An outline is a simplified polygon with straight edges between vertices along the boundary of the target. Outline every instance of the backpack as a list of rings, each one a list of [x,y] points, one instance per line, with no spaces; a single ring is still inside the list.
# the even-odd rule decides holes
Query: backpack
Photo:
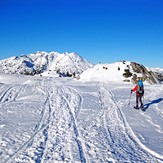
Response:
[[[139,94],[143,94],[144,90],[143,83],[140,79],[138,82],[138,92]]]

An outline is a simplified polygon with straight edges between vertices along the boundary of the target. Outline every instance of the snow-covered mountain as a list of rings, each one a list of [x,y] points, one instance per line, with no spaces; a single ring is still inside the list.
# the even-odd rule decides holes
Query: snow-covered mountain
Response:
[[[136,83],[137,77],[142,77],[144,81],[150,84],[156,83],[160,83],[163,79],[163,74],[160,69],[151,69],[145,67],[141,64],[129,61],[123,61],[117,62],[110,64],[100,64],[94,65],[85,59],[84,59],[79,55],[75,53],[63,53],[61,54],[57,52],[51,52],[49,53],[45,52],[41,52],[37,52],[32,54],[24,55],[17,57],[13,57],[0,61],[0,72],[5,73],[15,74],[36,75],[38,74],[42,76],[51,76],[70,77],[72,76],[81,80],[82,81],[101,81],[105,82],[112,81],[121,81],[125,82]]]
[[[37,52],[33,54],[23,55],[19,57],[13,57],[3,60],[0,61],[0,72],[3,73],[33,75],[38,74],[51,76],[50,75],[68,76],[72,76],[72,75],[76,77],[84,71],[89,68],[93,66],[93,64],[82,58],[82,57],[75,53],[65,53],[61,54],[57,52],[49,52],[51,53],[43,52]]]
[[[0,60],[0,72],[2,73],[17,74],[33,75],[35,74],[34,64],[33,63],[31,59],[26,56],[22,56],[24,57],[12,57],[2,60]]]
[[[151,70],[152,71],[157,74],[159,80],[163,82],[163,69],[159,68],[150,68]]]
[[[93,68],[90,68],[83,72],[80,76],[80,80],[89,82],[94,81],[107,82],[111,81],[116,82],[129,82],[136,83],[137,79],[137,77],[141,77],[145,82],[150,84],[159,83],[160,81],[157,75],[157,74],[146,68],[142,65],[141,64],[129,61],[121,61],[117,62],[109,64],[99,64],[95,65]]]

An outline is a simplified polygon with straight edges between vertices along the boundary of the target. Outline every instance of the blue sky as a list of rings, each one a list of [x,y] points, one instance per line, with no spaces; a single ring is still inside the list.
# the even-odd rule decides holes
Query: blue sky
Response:
[[[61,53],[66,52],[76,52],[84,58],[95,64],[100,62],[103,63],[110,63],[122,60],[126,60],[138,62],[149,67],[158,67],[163,68],[163,0],[0,0],[0,59],[4,59],[13,56],[19,56],[22,54],[26,54],[33,53],[37,51],[48,51],[46,52],[56,51]]]

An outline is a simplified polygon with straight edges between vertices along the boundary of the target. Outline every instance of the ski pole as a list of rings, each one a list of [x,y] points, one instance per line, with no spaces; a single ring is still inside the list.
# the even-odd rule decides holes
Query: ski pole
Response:
[[[144,104],[144,95],[145,91],[144,90],[144,86],[143,89],[143,106]]]
[[[131,91],[129,101],[128,105],[130,105],[130,102],[132,93]]]

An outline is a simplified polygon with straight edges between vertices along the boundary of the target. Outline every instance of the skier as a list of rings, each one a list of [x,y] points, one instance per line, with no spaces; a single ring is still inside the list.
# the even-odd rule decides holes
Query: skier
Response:
[[[139,101],[141,105],[140,106],[141,110],[144,110],[142,99],[142,98],[144,94],[144,88],[143,83],[141,79],[142,78],[138,78],[138,81],[136,86],[132,89],[131,88],[131,93],[134,92],[136,92],[136,106],[133,108],[138,109],[139,109]]]

